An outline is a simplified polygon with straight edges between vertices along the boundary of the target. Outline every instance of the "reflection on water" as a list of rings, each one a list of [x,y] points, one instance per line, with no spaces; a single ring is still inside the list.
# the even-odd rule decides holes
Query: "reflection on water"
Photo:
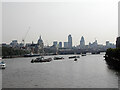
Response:
[[[64,55],[62,56],[66,59],[62,60],[54,60],[50,62],[44,63],[31,63],[29,62],[33,59],[31,58],[22,58],[6,59],[7,67],[4,71],[3,69],[3,88],[117,88],[118,86],[118,78],[115,71],[108,69],[103,57],[103,55],[90,55],[84,56],[79,58],[78,61],[74,61],[74,59],[68,59],[68,55]],[[47,57],[51,57],[53,58],[55,56],[45,56]]]

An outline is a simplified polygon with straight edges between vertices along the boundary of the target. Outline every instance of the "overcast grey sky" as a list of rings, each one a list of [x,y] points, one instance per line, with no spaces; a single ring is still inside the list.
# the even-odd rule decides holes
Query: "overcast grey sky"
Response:
[[[73,38],[73,45],[79,45],[81,36],[84,36],[86,44],[90,43],[88,42],[93,42],[96,38],[100,44],[105,44],[106,40],[108,40],[111,42],[115,43],[116,39],[118,35],[118,0],[87,0],[71,1],[66,1],[62,0],[61,2],[47,2],[49,1],[43,2],[3,2],[2,7],[3,23],[2,21],[3,27],[2,42],[10,43],[12,39],[13,40],[16,39],[20,42],[25,35],[27,31],[29,26],[31,27],[26,37],[25,42],[33,42],[31,41],[37,42],[38,39],[40,35],[41,35],[45,45],[50,44],[48,45],[52,45],[52,42],[56,40],[64,42],[67,41],[67,38],[69,34],[71,34]]]

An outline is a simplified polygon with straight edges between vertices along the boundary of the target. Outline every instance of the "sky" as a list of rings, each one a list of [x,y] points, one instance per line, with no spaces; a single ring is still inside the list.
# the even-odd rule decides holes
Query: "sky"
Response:
[[[2,43],[2,3],[0,1],[0,43]]]
[[[72,36],[73,41],[73,45],[79,45],[81,37],[84,36],[85,40],[86,45],[87,44],[96,40],[98,40],[99,45],[100,44],[104,44],[108,40],[113,43],[117,42],[116,41],[116,37],[118,36],[118,0],[67,0],[55,0],[57,1],[52,0],[48,1],[48,0],[38,2],[38,0],[31,2],[16,2],[13,0],[13,2],[9,2],[6,0],[2,3],[2,42],[5,43],[9,43],[13,40],[18,40],[18,42],[21,42],[24,38],[26,43],[30,42],[31,44],[32,40],[35,44],[39,38],[40,34],[41,35],[45,45],[52,45],[53,41],[58,41],[66,42],[67,40],[68,35],[71,34]],[[29,28],[29,33],[28,31]]]

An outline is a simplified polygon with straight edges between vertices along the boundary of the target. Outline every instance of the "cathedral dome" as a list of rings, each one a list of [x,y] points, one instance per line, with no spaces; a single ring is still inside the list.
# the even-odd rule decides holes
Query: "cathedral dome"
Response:
[[[43,40],[41,39],[41,35],[40,38],[38,40],[38,45],[43,44]]]

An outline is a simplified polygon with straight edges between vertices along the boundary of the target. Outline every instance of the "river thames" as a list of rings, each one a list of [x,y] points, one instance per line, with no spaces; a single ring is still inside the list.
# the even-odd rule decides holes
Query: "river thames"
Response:
[[[103,57],[105,55],[103,54],[99,54],[97,55],[91,55],[81,56],[80,54],[80,58],[76,61],[73,60],[75,59],[68,59],[69,56],[73,56],[71,55],[61,55],[66,59],[60,60],[52,60],[51,62],[37,63],[31,63],[30,61],[36,57],[28,58],[19,58],[5,59],[6,65],[7,65],[6,69],[2,71],[2,87],[5,88],[118,88],[118,79],[117,72],[112,70],[108,68],[105,61]],[[51,57],[53,58],[55,56],[44,56],[47,57]]]

